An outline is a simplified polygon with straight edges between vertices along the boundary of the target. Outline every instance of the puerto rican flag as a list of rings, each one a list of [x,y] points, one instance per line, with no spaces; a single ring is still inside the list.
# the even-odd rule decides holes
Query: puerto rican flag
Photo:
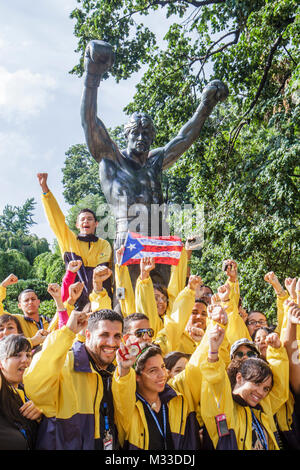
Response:
[[[155,263],[158,264],[178,265],[183,247],[183,244],[180,238],[175,236],[160,236],[149,237],[133,232],[128,232],[127,238],[125,244],[125,248],[121,264],[124,265],[139,264],[142,257],[151,257],[155,258]]]

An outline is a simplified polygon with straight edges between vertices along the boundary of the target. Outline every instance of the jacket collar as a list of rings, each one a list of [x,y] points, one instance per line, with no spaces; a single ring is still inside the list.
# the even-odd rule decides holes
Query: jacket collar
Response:
[[[91,361],[90,356],[89,356],[84,343],[80,341],[76,341],[73,346],[72,348],[74,356],[74,371],[79,372],[88,372],[92,373]],[[114,366],[115,365],[111,364],[107,367],[107,369],[100,372],[104,374],[104,375],[108,374],[111,375],[111,374],[114,370]]]
[[[98,241],[98,237],[93,234],[86,235],[82,235],[78,234],[77,237],[77,238],[79,241],[88,242],[96,242]]]

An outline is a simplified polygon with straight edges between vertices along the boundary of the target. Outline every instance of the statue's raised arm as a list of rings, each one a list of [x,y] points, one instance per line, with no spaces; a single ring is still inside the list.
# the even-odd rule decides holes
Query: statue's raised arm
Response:
[[[163,169],[168,168],[177,161],[177,160],[194,142],[198,137],[205,121],[211,113],[216,104],[225,100],[228,95],[228,89],[226,85],[219,80],[213,80],[205,87],[202,93],[200,103],[194,114],[191,118],[180,130],[176,137],[169,142],[164,148],[164,153],[165,155],[163,165]]]
[[[97,117],[97,93],[100,82],[105,72],[109,71],[114,62],[114,53],[110,44],[103,41],[93,40],[88,43],[85,51],[84,62],[85,76],[83,92],[81,102],[81,120],[85,135],[87,145],[91,154],[98,163],[103,157],[114,160],[119,151],[115,144],[110,137],[106,128],[102,121]]]

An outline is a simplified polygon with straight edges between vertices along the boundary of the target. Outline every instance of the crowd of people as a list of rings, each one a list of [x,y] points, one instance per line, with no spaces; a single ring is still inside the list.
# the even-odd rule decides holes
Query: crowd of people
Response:
[[[265,275],[266,284],[273,286],[277,304],[277,323],[271,326],[263,312],[246,310],[241,301],[237,262],[229,258],[223,262],[224,282],[215,292],[197,275],[189,274],[190,250],[183,248],[179,264],[172,267],[168,286],[154,283],[150,274],[155,268],[154,258],[141,258],[140,273],[136,283],[132,284],[128,267],[121,264],[124,246],[117,249],[115,261],[111,264],[112,250],[108,242],[96,237],[97,218],[91,209],[83,209],[77,217],[78,236],[71,231],[47,183],[47,174],[38,174],[46,216],[57,239],[67,268],[61,284],[49,284],[48,291],[57,306],[53,319],[44,318],[39,312],[40,299],[32,289],[26,289],[19,294],[18,303],[21,314],[15,315],[6,312],[3,305],[8,287],[19,282],[13,272],[0,284],[0,450],[189,450],[273,450],[300,449],[300,367],[298,342],[300,338],[300,279],[287,277],[281,285],[274,271]],[[114,294],[121,286],[125,294],[117,300]]]

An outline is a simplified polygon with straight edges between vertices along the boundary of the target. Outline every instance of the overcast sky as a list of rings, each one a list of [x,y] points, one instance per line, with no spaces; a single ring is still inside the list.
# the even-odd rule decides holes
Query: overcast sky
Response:
[[[1,186],[0,199],[0,214],[7,203],[13,206],[23,205],[27,198],[34,197],[37,203],[34,218],[37,223],[31,231],[41,237],[46,237],[51,244],[54,237],[46,221],[40,199],[40,188],[37,181],[36,172],[49,172],[49,185],[65,213],[69,207],[63,201],[61,180],[66,151],[72,145],[85,142],[84,136],[80,121],[80,104],[83,80],[69,72],[78,61],[79,55],[75,52],[77,41],[73,33],[75,22],[69,18],[69,14],[77,5],[76,0],[16,0],[12,1],[0,1],[0,151],[1,164],[0,181]],[[122,109],[133,97],[137,76],[117,84],[112,77],[101,84],[99,105],[104,122],[109,128],[122,124],[127,121]]]

